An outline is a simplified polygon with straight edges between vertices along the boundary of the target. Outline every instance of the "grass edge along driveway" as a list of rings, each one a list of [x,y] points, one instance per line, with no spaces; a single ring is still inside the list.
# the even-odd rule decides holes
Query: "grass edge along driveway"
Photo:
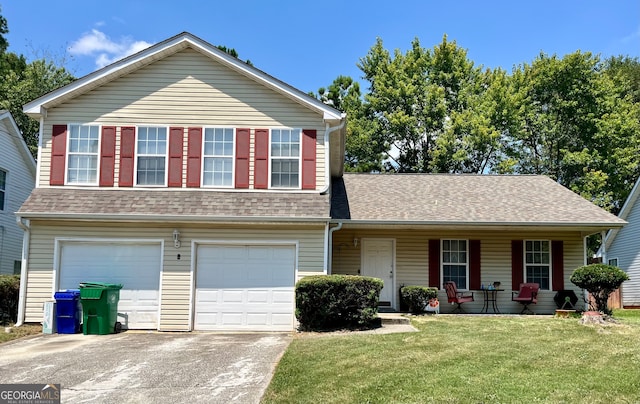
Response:
[[[281,359],[271,383],[262,399],[262,403],[454,403],[463,402],[486,403],[541,402],[562,403],[621,403],[640,402],[640,310],[615,311],[620,323],[606,326],[580,325],[577,318],[563,319],[546,316],[428,316],[415,318],[412,323],[421,331],[414,333],[375,335],[345,334],[316,337],[297,336]]]

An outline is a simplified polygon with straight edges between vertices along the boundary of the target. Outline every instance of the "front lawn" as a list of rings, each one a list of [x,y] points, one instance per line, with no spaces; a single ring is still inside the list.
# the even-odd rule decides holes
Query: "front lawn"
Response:
[[[11,332],[9,333],[5,333],[5,326],[0,326],[0,343],[6,342],[27,336],[35,335],[42,333],[42,325],[36,324],[25,324],[19,327],[10,326]]]
[[[575,318],[565,319],[537,316],[429,316],[415,318],[414,325],[421,330],[416,333],[377,335],[362,335],[356,334],[316,337],[299,336],[294,340],[281,360],[271,383],[263,398],[263,403],[468,403],[509,403],[532,402],[573,403],[621,403],[640,402],[640,310],[634,312],[617,310],[620,324],[605,326],[581,326]]]

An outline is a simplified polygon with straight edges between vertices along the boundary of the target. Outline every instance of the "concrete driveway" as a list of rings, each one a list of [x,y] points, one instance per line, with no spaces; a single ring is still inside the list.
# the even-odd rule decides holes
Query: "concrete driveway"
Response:
[[[61,402],[119,403],[123,402],[146,403],[258,403],[271,379],[274,368],[292,338],[290,334],[227,334],[205,333],[168,333],[128,331],[124,333],[108,335],[54,334],[25,339],[0,345],[0,383],[61,383]]]

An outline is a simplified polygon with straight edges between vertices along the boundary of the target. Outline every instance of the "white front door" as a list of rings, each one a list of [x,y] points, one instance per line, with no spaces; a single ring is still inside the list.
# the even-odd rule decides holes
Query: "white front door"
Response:
[[[362,244],[362,275],[381,279],[384,283],[384,286],[380,293],[380,306],[389,306],[394,307],[394,240],[390,239],[363,239]]]

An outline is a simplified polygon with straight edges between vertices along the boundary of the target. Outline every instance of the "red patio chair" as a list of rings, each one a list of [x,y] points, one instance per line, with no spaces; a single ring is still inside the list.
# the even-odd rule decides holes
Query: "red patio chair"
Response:
[[[520,314],[527,312],[533,315],[533,311],[528,308],[528,305],[537,303],[537,297],[539,289],[539,283],[522,283],[518,292],[513,292],[512,293],[512,301],[515,301],[523,305],[523,309]],[[519,293],[516,297],[515,293]]]
[[[468,302],[473,302],[474,300],[473,292],[466,295],[462,292],[458,292],[457,289],[456,283],[452,281],[448,281],[443,284],[447,294],[448,302],[452,304],[456,303],[457,305],[453,312],[459,311],[464,312],[461,306],[461,304]]]

